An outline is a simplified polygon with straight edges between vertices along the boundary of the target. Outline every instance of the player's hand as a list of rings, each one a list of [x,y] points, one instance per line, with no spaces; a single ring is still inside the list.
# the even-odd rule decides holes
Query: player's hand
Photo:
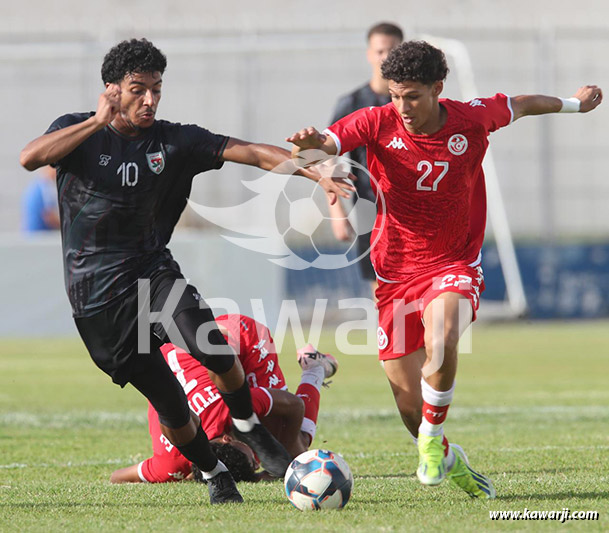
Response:
[[[120,107],[120,102],[121,90],[119,84],[109,84],[105,91],[100,95],[95,116],[99,123],[104,126],[110,123],[115,117],[119,111]]]
[[[323,177],[317,182],[325,191],[328,197],[329,204],[334,205],[338,200],[337,195],[345,198],[349,198],[352,191],[355,191],[355,187],[348,181],[344,178],[338,177]]]
[[[334,166],[322,164],[300,169],[300,173],[304,176],[318,183],[324,190],[328,197],[329,204],[334,205],[337,201],[337,195],[346,198],[350,198],[350,193],[356,190],[354,186],[349,182],[347,178],[356,178],[351,173],[346,176],[336,176],[334,172]]]
[[[308,127],[297,132],[291,136],[286,138],[286,141],[294,144],[302,149],[317,149],[321,147],[326,140],[326,136],[318,131],[313,127]]]
[[[602,101],[602,91],[597,85],[587,85],[578,89],[578,91],[573,95],[580,100],[580,112],[585,113],[595,109]]]

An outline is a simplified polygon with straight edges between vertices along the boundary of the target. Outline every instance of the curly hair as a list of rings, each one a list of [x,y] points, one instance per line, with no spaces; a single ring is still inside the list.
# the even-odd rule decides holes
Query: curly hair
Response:
[[[253,467],[246,455],[230,444],[228,443],[210,442],[210,447],[219,460],[223,462],[231,474],[235,482],[244,481],[252,482],[258,480]],[[199,468],[193,462],[191,469],[195,480],[201,482],[205,481]]]
[[[101,76],[104,83],[120,83],[128,73],[141,73],[160,72],[161,74],[165,71],[167,64],[166,56],[148,40],[144,38],[139,40],[137,39],[126,40],[119,43],[115,46],[105,55],[101,70]]]
[[[437,81],[444,81],[449,71],[444,53],[440,50],[423,41],[407,41],[394,48],[383,63],[381,67],[381,71],[384,78],[398,83],[403,83],[408,81],[419,82],[429,86]]]

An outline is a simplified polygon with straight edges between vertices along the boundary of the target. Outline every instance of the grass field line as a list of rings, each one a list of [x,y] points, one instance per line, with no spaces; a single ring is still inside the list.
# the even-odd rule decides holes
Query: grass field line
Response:
[[[513,406],[461,407],[456,406],[451,408],[449,412],[449,420],[455,420],[469,418],[477,416],[489,416],[493,417],[500,416],[525,418],[570,417],[586,418],[609,417],[609,405],[563,406],[554,405],[548,406],[534,406]],[[319,417],[322,420],[344,420],[379,419],[398,418],[397,409],[335,409],[323,412],[323,407]]]
[[[12,469],[35,468],[63,468],[93,466],[99,466],[119,464],[123,464],[136,461],[132,458],[124,459],[126,458],[116,459],[83,461],[75,462],[66,462],[48,463],[44,462],[38,463],[20,463],[0,464],[0,469],[4,469],[8,470]]]
[[[92,411],[67,411],[60,413],[44,413],[20,412],[0,413],[0,424],[23,427],[45,427],[58,428],[81,427],[85,426],[96,427],[103,423],[132,425],[133,424],[142,425],[147,425],[147,415],[146,411],[102,411],[94,410]]]
[[[126,411],[96,411],[73,411],[58,413],[42,413],[20,412],[0,413],[0,422],[3,426],[60,428],[81,427],[99,427],[104,423],[134,425],[147,425],[146,412]],[[587,419],[592,418],[609,417],[609,406],[603,405],[569,406],[534,406],[525,406],[451,407],[449,418],[455,420],[478,416],[532,418],[574,417]],[[319,417],[320,421],[337,421],[342,422],[357,421],[367,419],[378,420],[399,418],[396,409],[350,408],[341,408],[324,411],[323,407]]]
[[[498,448],[493,451],[504,453],[524,453],[556,450],[565,451],[582,451],[605,450],[609,450],[609,445],[594,445],[584,446],[582,445],[576,446],[544,445],[546,446],[524,447],[510,447]]]
[[[0,470],[8,470],[32,468],[75,468],[104,466],[109,465],[134,464],[144,459],[144,457],[137,457],[133,456],[128,458],[117,458],[102,460],[97,460],[58,462],[16,463],[0,464]],[[609,450],[609,445],[590,445],[586,446],[582,445],[567,446],[557,445],[545,445],[547,446],[523,447],[512,447],[498,448],[493,451],[503,453],[525,453],[549,451],[555,451],[564,452],[571,451],[580,452]],[[362,452],[345,454],[345,458],[349,459],[353,457],[363,459],[379,457],[387,458],[414,455],[414,447],[413,450],[408,452],[382,452],[374,453]]]

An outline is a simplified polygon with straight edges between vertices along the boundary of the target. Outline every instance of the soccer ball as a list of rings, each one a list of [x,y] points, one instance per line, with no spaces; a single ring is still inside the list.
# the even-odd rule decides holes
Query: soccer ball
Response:
[[[287,496],[292,505],[301,511],[327,509],[339,509],[345,506],[349,500],[353,485],[353,477],[349,467],[341,455],[326,450],[314,449],[305,452],[296,457],[289,466],[285,475],[284,483]]]
[[[354,191],[355,201],[350,200],[343,202],[347,220],[356,233],[350,242],[338,249],[333,246],[335,242],[332,231],[332,219],[327,212],[326,195],[323,189],[317,185],[298,183],[301,187],[293,187],[289,183],[280,194],[277,201],[276,210],[277,229],[292,256],[285,266],[298,270],[310,267],[322,269],[336,269],[345,267],[357,261],[362,257],[351,257],[351,252],[357,248],[355,236],[364,236],[368,238],[373,226],[376,215],[376,204],[364,198],[360,198]],[[281,216],[285,212],[288,216]]]

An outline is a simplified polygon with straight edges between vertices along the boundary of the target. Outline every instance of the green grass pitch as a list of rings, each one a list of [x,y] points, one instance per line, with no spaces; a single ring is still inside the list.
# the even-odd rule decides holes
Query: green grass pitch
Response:
[[[474,326],[473,353],[461,355],[456,394],[446,426],[447,437],[465,447],[474,468],[493,477],[499,497],[494,501],[473,500],[446,483],[436,488],[423,488],[415,478],[416,456],[414,447],[400,421],[382,371],[375,356],[339,356],[341,366],[330,389],[324,389],[315,447],[324,447],[342,453],[353,470],[355,483],[352,499],[344,510],[304,514],[290,507],[280,482],[239,486],[247,503],[240,506],[209,507],[206,487],[191,482],[162,485],[109,485],[111,470],[142,460],[150,453],[145,401],[132,389],[121,390],[94,367],[79,340],[2,340],[0,349],[0,531],[147,531],[248,531],[466,531],[609,530],[609,322],[579,323],[528,323]],[[566,507],[573,511],[599,511],[599,521],[561,523],[548,521],[490,521],[489,510],[561,510]],[[279,358],[293,391],[299,375],[292,346],[287,341]],[[320,345],[321,351],[333,351],[333,332],[327,332]]]

